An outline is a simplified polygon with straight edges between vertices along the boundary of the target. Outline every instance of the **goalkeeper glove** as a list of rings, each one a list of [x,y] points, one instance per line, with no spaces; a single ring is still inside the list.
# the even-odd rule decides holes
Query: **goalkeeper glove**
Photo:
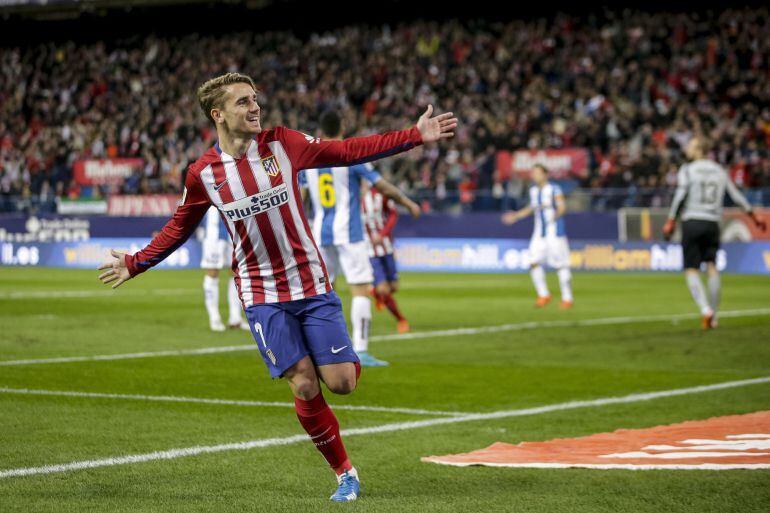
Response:
[[[763,232],[765,232],[767,228],[767,223],[763,220],[758,217],[754,211],[751,211],[747,213],[757,227],[758,228]]]
[[[664,225],[663,230],[663,236],[666,241],[670,240],[674,232],[675,228],[675,220],[670,218],[669,218]]]

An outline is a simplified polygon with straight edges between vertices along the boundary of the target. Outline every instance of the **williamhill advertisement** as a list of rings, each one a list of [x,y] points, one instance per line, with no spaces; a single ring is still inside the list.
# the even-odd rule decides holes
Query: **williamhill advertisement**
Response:
[[[487,273],[506,272],[526,272],[530,264],[528,240],[487,239],[410,238],[403,238],[396,241],[397,260],[402,271]],[[681,245],[655,242],[620,243],[616,242],[576,240],[570,242],[572,270],[605,272],[620,271],[654,271],[673,272],[682,270]],[[144,238],[92,238],[88,240],[75,240],[55,242],[11,241],[0,242],[0,266],[42,266],[84,268],[96,268],[107,256],[110,248],[131,252],[141,249],[150,239]],[[718,268],[728,272],[755,274],[770,274],[770,242],[726,243],[718,254]],[[192,238],[163,263],[160,267],[180,269],[200,267],[201,246],[199,241]]]
[[[396,248],[400,269],[406,271],[435,272],[523,272],[529,269],[530,261],[527,240],[487,239],[414,239],[396,240]],[[621,242],[576,240],[570,242],[570,259],[572,269],[576,271],[682,271],[682,250],[679,244],[656,242]],[[753,242],[749,243],[725,243],[718,255],[717,265],[722,270],[730,272],[756,274],[770,274],[770,242]]]

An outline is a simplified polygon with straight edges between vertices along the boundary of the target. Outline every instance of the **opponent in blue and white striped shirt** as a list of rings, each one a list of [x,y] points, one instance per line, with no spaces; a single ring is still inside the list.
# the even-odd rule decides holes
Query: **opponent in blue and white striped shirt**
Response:
[[[557,270],[561,292],[561,308],[570,308],[573,303],[571,285],[570,252],[566,234],[563,216],[566,211],[563,193],[559,185],[548,181],[548,171],[543,165],[537,164],[532,170],[531,176],[534,183],[529,191],[530,205],[516,212],[509,212],[503,215],[503,223],[512,224],[529,215],[534,215],[534,227],[529,249],[531,275],[537,294],[536,306],[542,307],[552,300],[547,285],[543,266],[547,265]]]
[[[365,239],[361,213],[361,186],[363,179],[373,186],[383,178],[370,163],[352,166],[317,169],[309,169],[304,172],[304,179],[310,195],[314,211],[313,234],[316,240],[321,246],[344,245],[356,243]],[[358,283],[357,279],[351,283]]]
[[[307,188],[314,210],[313,236],[319,245],[330,278],[333,283],[339,267],[344,274],[352,295],[351,317],[353,349],[357,352],[363,366],[384,366],[387,362],[376,359],[368,353],[368,332],[371,319],[371,302],[368,294],[374,278],[365,237],[361,209],[361,181],[366,181],[385,195],[404,206],[416,217],[421,213],[419,207],[394,186],[383,179],[373,167],[368,164],[305,170],[300,176],[300,184]],[[323,139],[342,139],[342,121],[337,113],[328,110],[321,117],[321,130]]]

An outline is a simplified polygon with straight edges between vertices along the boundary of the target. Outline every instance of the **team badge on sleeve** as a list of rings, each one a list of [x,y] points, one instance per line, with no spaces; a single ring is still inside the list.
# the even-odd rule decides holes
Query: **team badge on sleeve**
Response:
[[[270,156],[260,160],[261,161],[267,175],[272,177],[277,176],[280,172],[280,168],[277,160],[275,156]]]

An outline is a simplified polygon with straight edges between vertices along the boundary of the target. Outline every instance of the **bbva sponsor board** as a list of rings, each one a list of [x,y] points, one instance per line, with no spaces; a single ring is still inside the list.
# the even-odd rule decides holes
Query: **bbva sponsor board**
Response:
[[[530,267],[529,241],[520,239],[515,240],[501,239],[455,239],[403,238],[396,241],[397,258],[400,270],[426,272],[526,272]],[[682,250],[680,244],[657,242],[630,242],[624,243],[604,241],[570,240],[570,261],[572,269],[578,271],[682,271]],[[756,274],[770,274],[770,242],[753,242],[749,243],[725,243],[717,256],[717,266],[723,271]]]
[[[396,241],[397,258],[400,270],[423,272],[475,272],[482,273],[505,272],[527,272],[530,264],[528,241],[499,239],[453,239],[403,238]],[[107,258],[111,249],[134,253],[149,243],[149,238],[92,238],[82,241],[36,242],[0,242],[0,266],[38,266],[84,268],[94,268]],[[574,271],[682,271],[682,252],[680,244],[638,242],[628,243],[577,240],[570,242],[571,249],[570,260]],[[752,274],[770,274],[770,242],[726,243],[718,254],[717,266],[723,271]],[[200,241],[190,239],[159,266],[163,268],[199,268],[202,253]]]

